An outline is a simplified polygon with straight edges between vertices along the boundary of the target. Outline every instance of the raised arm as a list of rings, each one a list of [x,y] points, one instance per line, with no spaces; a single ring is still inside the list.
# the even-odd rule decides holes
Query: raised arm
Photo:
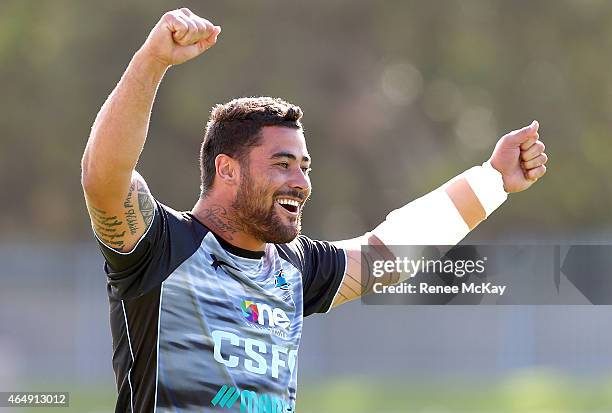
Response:
[[[535,120],[531,125],[509,133],[499,140],[491,157],[485,164],[472,168],[426,195],[390,213],[384,222],[370,232],[358,238],[333,243],[345,250],[347,255],[347,269],[342,283],[333,303],[336,306],[356,298],[364,292],[370,292],[374,283],[371,267],[367,276],[362,277],[362,260],[370,264],[375,260],[394,260],[394,253],[386,246],[399,245],[455,245],[507,199],[507,193],[523,191],[528,188],[546,172],[547,156],[544,152],[545,146],[539,139],[538,124]],[[400,282],[400,274],[389,274],[376,282],[391,284]],[[362,246],[369,246],[367,256],[362,251]]]
[[[146,139],[151,111],[156,92],[166,70],[172,65],[179,64],[196,57],[215,44],[221,28],[183,8],[164,14],[152,30],[142,46],[133,57],[121,79],[100,110],[93,125],[82,160],[82,184],[89,213],[95,233],[107,246],[121,252],[130,251],[146,231],[153,218],[153,200],[145,180],[134,170]]]

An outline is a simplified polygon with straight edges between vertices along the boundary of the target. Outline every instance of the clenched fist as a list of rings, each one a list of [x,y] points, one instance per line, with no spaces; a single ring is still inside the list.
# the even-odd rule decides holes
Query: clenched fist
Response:
[[[538,129],[539,125],[537,121],[533,121],[532,124],[521,129],[510,132],[501,138],[497,143],[493,153],[489,161],[492,166],[501,173],[504,184],[504,189],[509,193],[522,191],[528,188],[536,181],[545,174],[548,157],[544,152],[545,146],[539,139]]]
[[[179,64],[196,57],[208,49],[215,45],[222,27],[213,25],[211,22],[196,15],[186,8],[176,10],[165,13],[150,33],[141,50],[165,65],[169,66]]]

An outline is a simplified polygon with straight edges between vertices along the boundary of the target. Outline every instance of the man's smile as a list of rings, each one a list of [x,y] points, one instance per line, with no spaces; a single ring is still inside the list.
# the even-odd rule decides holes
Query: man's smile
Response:
[[[291,198],[283,197],[278,197],[274,203],[278,205],[286,212],[292,216],[298,216],[301,208],[301,202],[297,200]]]

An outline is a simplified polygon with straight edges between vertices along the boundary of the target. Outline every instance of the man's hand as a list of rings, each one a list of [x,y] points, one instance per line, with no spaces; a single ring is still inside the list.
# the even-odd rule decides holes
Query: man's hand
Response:
[[[150,33],[141,50],[161,63],[167,66],[179,64],[196,57],[215,45],[222,27],[213,25],[211,22],[196,15],[186,8],[176,10],[165,13]]]
[[[545,174],[548,157],[544,152],[545,146],[539,139],[538,129],[540,124],[533,120],[532,124],[521,129],[510,132],[501,138],[497,143],[489,162],[493,168],[500,172],[503,178],[504,188],[508,193],[519,192],[528,188],[541,177]]]

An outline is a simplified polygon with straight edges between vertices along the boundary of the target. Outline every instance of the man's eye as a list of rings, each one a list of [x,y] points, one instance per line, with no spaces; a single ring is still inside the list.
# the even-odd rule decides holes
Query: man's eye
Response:
[[[312,169],[309,167],[303,167],[301,168],[302,170],[305,174],[309,174],[310,173]]]
[[[289,163],[285,162],[279,162],[281,163],[277,163],[277,165],[282,167],[283,168],[287,169],[289,167]]]

